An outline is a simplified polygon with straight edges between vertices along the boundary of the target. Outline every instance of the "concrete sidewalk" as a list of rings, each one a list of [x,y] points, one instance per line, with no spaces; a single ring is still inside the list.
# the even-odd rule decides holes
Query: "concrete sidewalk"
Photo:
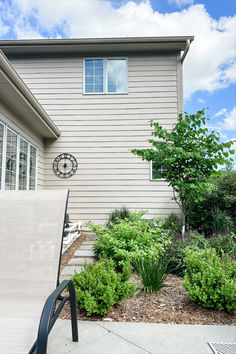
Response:
[[[78,321],[79,331],[79,342],[75,343],[71,341],[71,332],[70,321],[66,320],[57,320],[49,337],[48,346],[48,354],[64,354],[68,353],[73,354],[145,354],[149,353],[156,354],[211,354],[213,353],[207,342],[224,342],[231,343],[236,342],[236,328],[232,326],[181,325],[171,324],[136,323],[118,322],[110,322]]]

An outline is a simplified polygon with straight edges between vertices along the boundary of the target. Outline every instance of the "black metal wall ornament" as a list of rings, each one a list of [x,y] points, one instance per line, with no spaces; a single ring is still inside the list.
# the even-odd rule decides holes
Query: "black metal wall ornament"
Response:
[[[55,158],[53,164],[53,168],[54,172],[58,177],[63,178],[68,178],[72,176],[76,173],[78,166],[77,160],[76,160],[74,156],[68,153],[62,153]]]

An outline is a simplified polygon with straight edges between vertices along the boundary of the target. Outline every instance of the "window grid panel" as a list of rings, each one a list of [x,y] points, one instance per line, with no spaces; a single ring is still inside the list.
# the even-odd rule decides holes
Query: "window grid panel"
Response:
[[[19,161],[19,187],[18,185],[19,190],[23,190],[27,189],[27,169],[28,151],[28,141],[27,143],[24,139],[20,138],[20,142]]]
[[[90,58],[84,60],[84,93],[97,94],[106,93],[104,94],[128,93],[128,77],[127,58]]]
[[[151,178],[149,179],[156,181],[164,178],[165,177],[160,178],[156,178],[159,173],[163,173],[165,174],[167,170],[166,171],[166,166],[161,166],[160,168],[156,168],[155,165],[156,164],[152,162],[154,161],[151,161],[150,166],[150,176]]]
[[[103,77],[104,70],[103,65],[103,59],[86,59],[85,62],[85,92],[88,93],[103,93],[104,90]]]
[[[6,125],[0,121],[0,190],[21,189],[19,190],[28,189],[36,189],[37,183],[37,157],[38,151],[36,147],[35,147]],[[30,162],[30,152],[32,158]]]
[[[6,152],[6,161],[5,182],[5,189],[9,190],[13,190],[16,189],[16,176],[17,156],[17,134],[8,128],[7,129]]]
[[[37,157],[37,151],[35,147],[31,145],[30,146],[30,176],[29,185],[29,189],[32,190],[36,189],[36,175]]]

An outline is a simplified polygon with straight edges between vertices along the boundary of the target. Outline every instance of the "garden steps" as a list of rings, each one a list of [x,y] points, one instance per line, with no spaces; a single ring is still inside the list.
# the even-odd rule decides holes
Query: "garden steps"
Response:
[[[93,246],[94,242],[97,238],[96,234],[90,233],[88,233],[85,239],[80,246],[74,253],[74,254],[62,271],[60,277],[60,281],[73,277],[75,273],[75,271],[78,273],[84,269],[83,265],[84,265],[86,261],[87,264],[96,262],[95,261],[95,255],[93,250]]]

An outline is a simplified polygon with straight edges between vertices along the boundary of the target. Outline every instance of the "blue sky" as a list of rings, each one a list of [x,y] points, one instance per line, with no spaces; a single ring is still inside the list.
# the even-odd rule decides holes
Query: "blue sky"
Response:
[[[236,139],[236,0],[230,0],[95,0],[0,0],[0,38],[3,39],[97,37],[142,36],[194,35],[195,39],[184,62],[184,83],[185,111],[191,114],[204,107],[209,107],[208,113],[210,118],[209,126],[219,131],[223,140]]]

